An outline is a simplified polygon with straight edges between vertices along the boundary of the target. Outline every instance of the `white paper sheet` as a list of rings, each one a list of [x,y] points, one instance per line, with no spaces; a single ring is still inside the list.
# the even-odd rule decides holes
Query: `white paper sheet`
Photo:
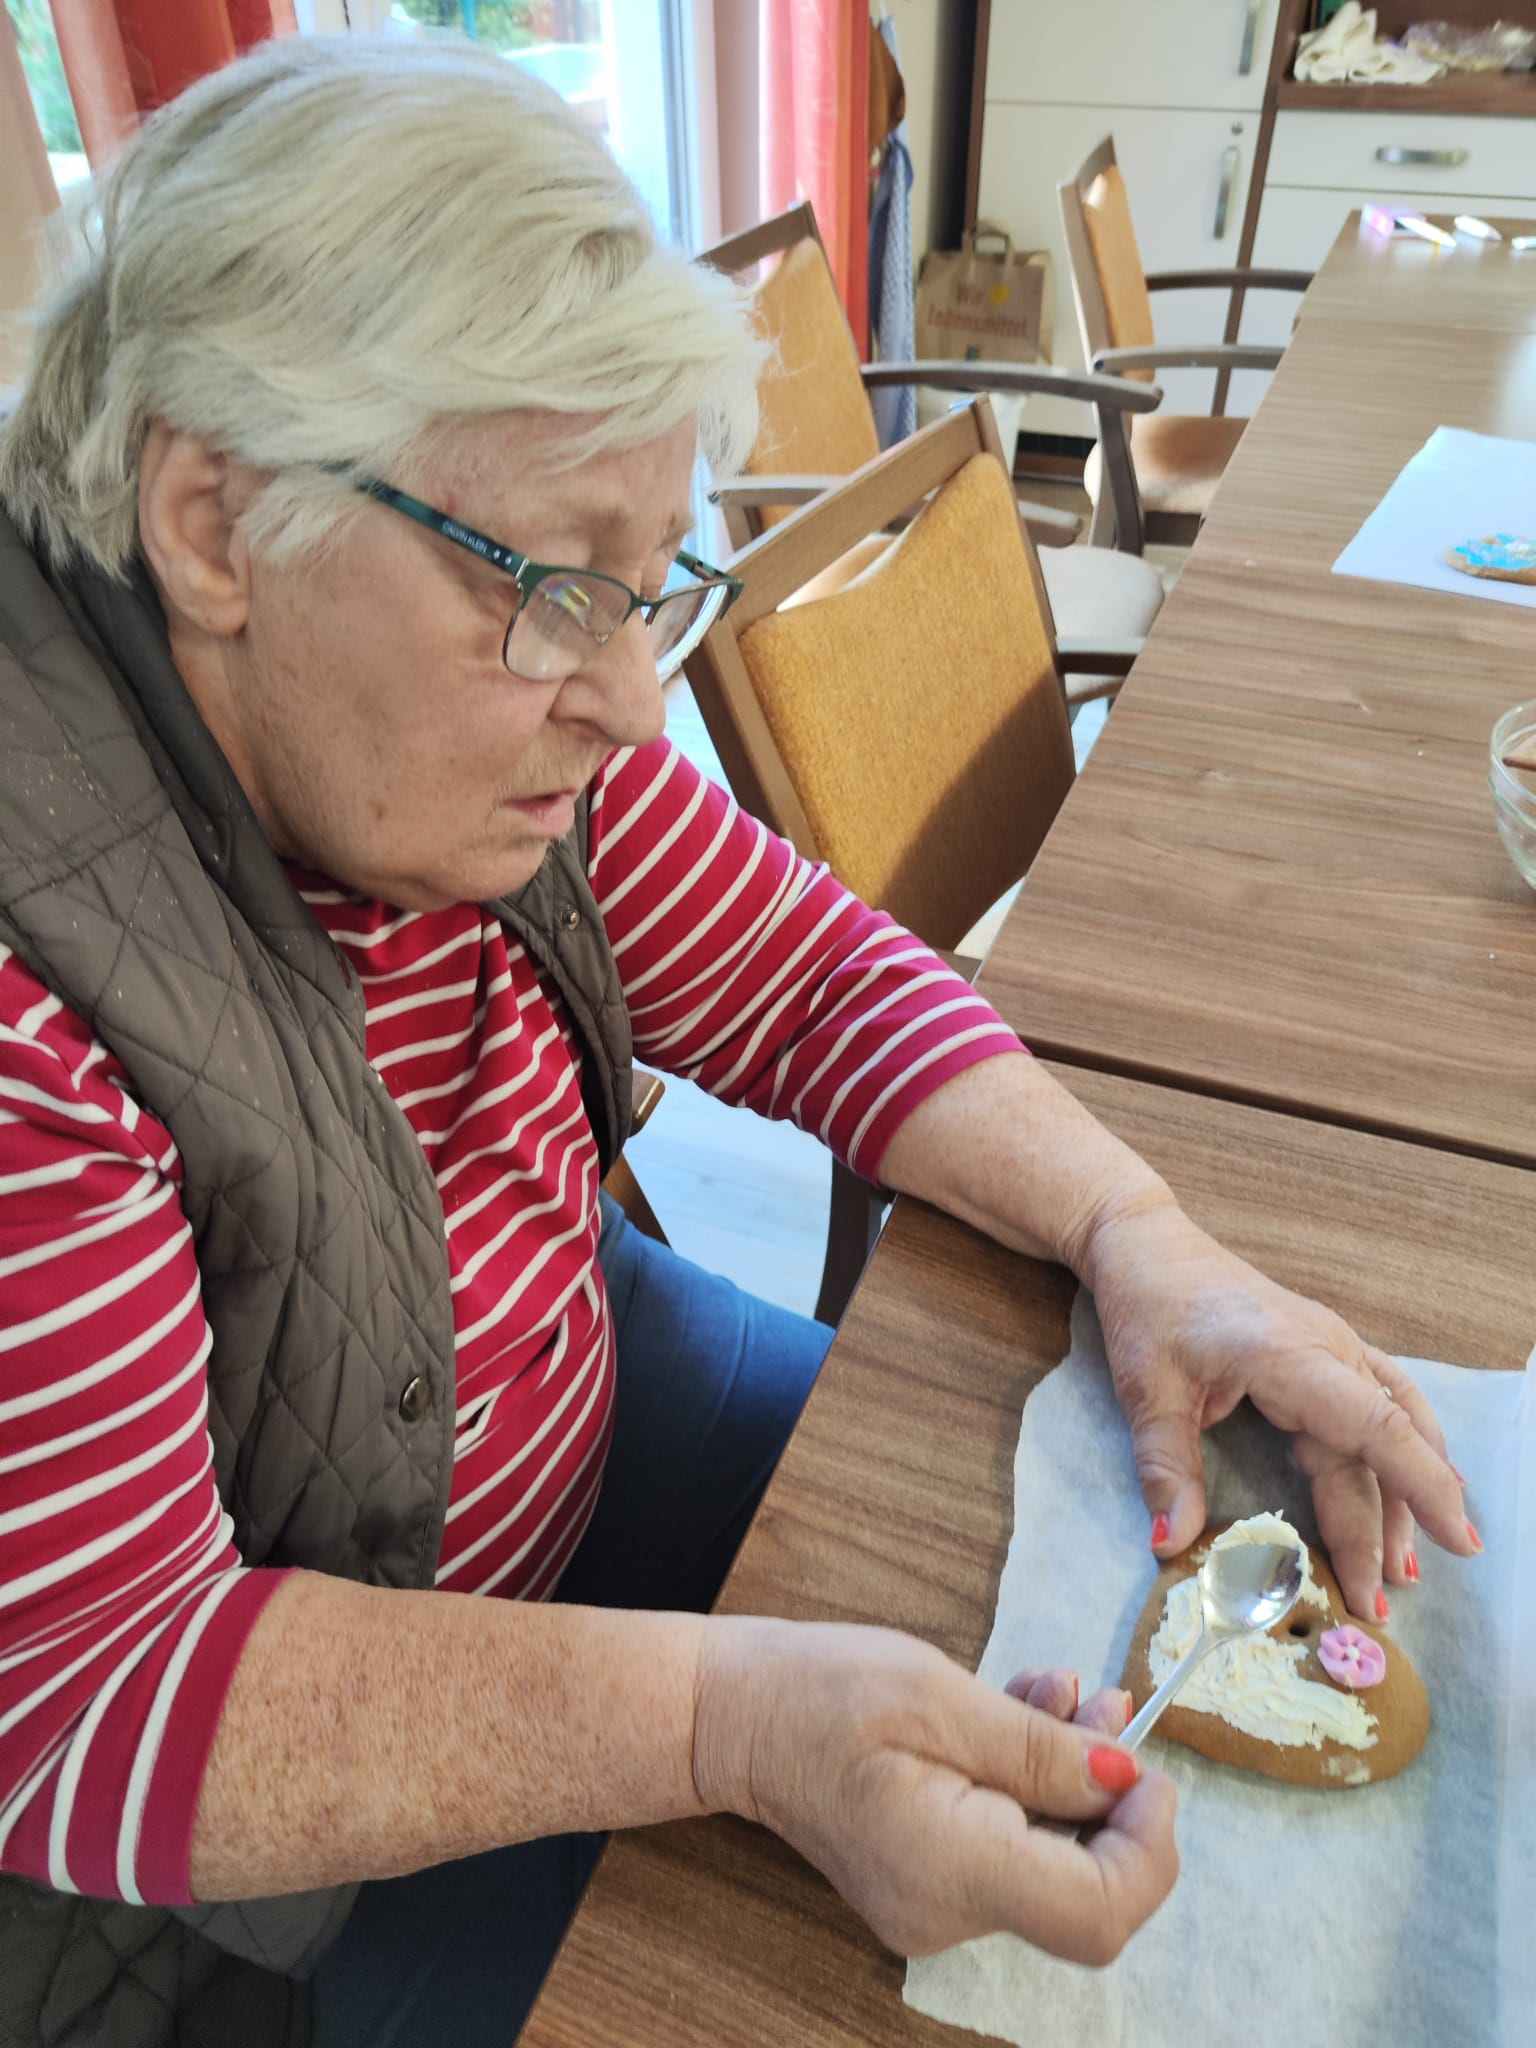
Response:
[[[1536,540],[1536,441],[1501,438],[1440,426],[1406,466],[1333,566],[1335,574],[1445,591],[1469,597],[1536,608],[1536,586],[1472,577],[1450,567],[1444,558],[1449,547],[1496,531]]]
[[[1349,1791],[1309,1792],[1216,1765],[1151,1736],[1147,1753],[1179,1783],[1182,1875],[1173,1897],[1106,1972],[1052,1960],[1012,1937],[993,1937],[908,1966],[905,2000],[923,2013],[1012,2043],[1105,2048],[1531,2048],[1536,2036],[1532,1951],[1536,1949],[1536,1541],[1536,1399],[1528,1394],[1531,1375],[1404,1361],[1440,1413],[1487,1551],[1466,1564],[1420,1542],[1421,1586],[1394,1593],[1393,1630],[1428,1685],[1435,1719],[1425,1753],[1399,1778]],[[1075,1665],[1088,1687],[1116,1681],[1155,1574],[1125,1426],[1115,1403],[1092,1303],[1081,1295],[1074,1310],[1072,1352],[1026,1402],[1015,1463],[1015,1523],[981,1675],[998,1686],[1025,1665]],[[1206,1471],[1213,1520],[1281,1507],[1310,1539],[1316,1528],[1282,1438],[1245,1409],[1207,1436]],[[1516,1607],[1522,1556],[1527,1583]]]

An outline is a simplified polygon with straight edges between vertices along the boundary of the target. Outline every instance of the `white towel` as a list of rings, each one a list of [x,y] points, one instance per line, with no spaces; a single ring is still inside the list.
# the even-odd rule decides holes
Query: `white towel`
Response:
[[[1327,25],[1300,38],[1294,76],[1301,82],[1423,84],[1441,76],[1445,66],[1419,56],[1397,44],[1377,37],[1377,14],[1375,8],[1363,9],[1358,0],[1348,0]]]

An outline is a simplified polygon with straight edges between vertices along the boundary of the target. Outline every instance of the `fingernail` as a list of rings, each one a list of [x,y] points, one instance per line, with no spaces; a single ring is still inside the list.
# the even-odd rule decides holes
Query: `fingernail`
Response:
[[[1375,1613],[1379,1622],[1386,1622],[1390,1614],[1390,1609],[1388,1600],[1384,1590],[1378,1588],[1375,1601]]]
[[[1453,1463],[1450,1468],[1460,1484],[1465,1487],[1467,1483],[1465,1476]]]
[[[1466,1523],[1466,1530],[1468,1538],[1472,1544],[1475,1552],[1480,1554],[1484,1549],[1484,1545],[1476,1527],[1469,1519]]]
[[[1071,1712],[1074,1716],[1080,1702],[1080,1680],[1076,1674],[1071,1674],[1072,1702]]]
[[[1128,1726],[1134,1714],[1135,1704],[1133,1697],[1128,1691],[1125,1696],[1125,1725]]]
[[[1135,1757],[1122,1749],[1109,1747],[1095,1747],[1088,1752],[1088,1767],[1090,1774],[1101,1788],[1117,1797],[1129,1791],[1139,1779],[1139,1766]]]
[[[1405,1553],[1404,1567],[1406,1574],[1410,1581],[1417,1582],[1420,1578],[1420,1568],[1415,1552],[1411,1549]]]
[[[1170,1518],[1166,1512],[1158,1512],[1153,1521],[1151,1531],[1151,1545],[1155,1550],[1167,1542],[1170,1531]]]

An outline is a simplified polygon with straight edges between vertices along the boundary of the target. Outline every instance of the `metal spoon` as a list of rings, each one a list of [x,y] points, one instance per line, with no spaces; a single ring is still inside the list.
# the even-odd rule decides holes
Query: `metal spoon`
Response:
[[[1119,1746],[1135,1751],[1196,1666],[1213,1651],[1244,1636],[1271,1628],[1293,1609],[1303,1584],[1303,1552],[1299,1544],[1240,1544],[1210,1551],[1197,1574],[1201,1597],[1203,1627],[1198,1639],[1118,1738]],[[1031,1825],[1087,1843],[1104,1825],[1099,1819],[1083,1823],[1031,1816]]]
[[[1199,1663],[1213,1651],[1248,1634],[1270,1629],[1294,1607],[1303,1583],[1303,1555],[1299,1546],[1288,1544],[1235,1544],[1210,1550],[1198,1573],[1203,1625],[1196,1642],[1138,1712],[1119,1740],[1124,1749],[1135,1750]]]

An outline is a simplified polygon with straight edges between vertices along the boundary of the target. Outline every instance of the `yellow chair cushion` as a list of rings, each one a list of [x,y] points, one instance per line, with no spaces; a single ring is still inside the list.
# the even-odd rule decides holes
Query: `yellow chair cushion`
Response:
[[[1118,348],[1152,347],[1156,339],[1150,298],[1124,181],[1117,164],[1111,164],[1093,180],[1085,196],[1084,217],[1088,239],[1105,307],[1110,346]],[[1125,374],[1150,382],[1151,371],[1132,371]]]
[[[1203,517],[1247,423],[1244,418],[1158,414],[1137,416],[1132,425],[1131,449],[1138,488],[1145,511]],[[1095,504],[1102,486],[1101,451],[1095,446],[1084,468],[1084,487]]]
[[[1150,510],[1204,515],[1247,423],[1244,418],[1227,416],[1167,415],[1159,413],[1138,416],[1133,422],[1131,448],[1138,486],[1145,506]]]
[[[823,857],[848,886],[938,947],[953,947],[987,907],[1025,872],[1073,778],[1070,736],[1035,564],[1020,532],[1011,486],[994,457],[977,454],[947,482],[905,531],[881,550],[846,587],[765,616],[741,633],[739,651]]]
[[[879,443],[854,344],[823,250],[814,239],[806,239],[790,247],[755,294],[759,327],[775,346],[776,360],[759,383],[760,433],[746,467],[749,474],[848,474],[879,453]],[[789,508],[772,508],[762,514],[765,526],[787,516]]]

